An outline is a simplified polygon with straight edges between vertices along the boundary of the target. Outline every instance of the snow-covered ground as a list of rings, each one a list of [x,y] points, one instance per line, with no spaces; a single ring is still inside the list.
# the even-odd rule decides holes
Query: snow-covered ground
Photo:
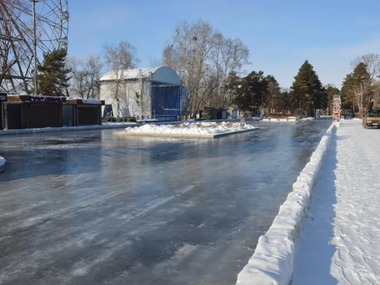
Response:
[[[299,117],[292,116],[288,116],[290,117],[278,118],[264,118],[263,121],[272,122],[291,122],[304,121],[308,121],[316,119],[314,117],[310,117],[299,119],[297,118]]]
[[[139,127],[133,128],[127,128],[126,132],[130,133],[139,134],[166,134],[189,135],[216,135],[241,131],[255,129],[252,125],[246,124],[244,126],[240,126],[240,123],[226,122],[214,123],[216,122],[206,122],[190,123],[186,122],[186,123],[167,125],[144,125]]]
[[[341,120],[341,126],[333,136],[320,172],[318,181],[313,192],[313,197],[299,238],[296,242],[296,250],[292,285],[307,284],[380,284],[380,218],[379,214],[380,196],[380,131],[375,129],[362,129],[360,120]]]
[[[278,118],[276,117],[269,117],[263,118],[263,121],[268,122],[297,122],[298,120],[298,118],[294,116],[289,116],[287,117]]]

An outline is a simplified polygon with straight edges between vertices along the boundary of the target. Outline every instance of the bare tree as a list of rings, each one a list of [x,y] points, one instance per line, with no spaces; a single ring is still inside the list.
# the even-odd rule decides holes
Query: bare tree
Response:
[[[125,80],[127,74],[127,70],[135,67],[139,61],[136,55],[136,48],[132,45],[126,41],[121,41],[118,45],[104,44],[104,61],[106,66],[110,68],[110,73],[113,81],[109,84],[112,98],[116,101],[116,107],[118,115],[121,113],[121,102],[122,98],[126,96]]]
[[[188,22],[184,21],[178,25],[173,39],[173,43],[165,49],[163,55],[165,64],[175,70],[179,75],[182,81],[187,86],[189,95],[188,110],[191,115],[197,111],[201,102],[203,102],[208,90],[207,85],[205,81],[209,71],[206,62],[212,48],[212,37],[213,31],[210,25],[201,21],[193,25],[188,24]]]
[[[81,71],[81,67],[83,63],[83,61],[73,56],[71,56],[66,58],[66,68],[70,70],[71,72],[70,86],[68,92],[69,96],[74,97],[78,97],[85,98],[83,97],[84,91],[84,83],[83,76],[79,76],[79,73],[83,73]]]
[[[380,105],[380,81],[376,80],[375,81],[373,84],[373,93],[374,105],[375,107],[379,107]]]
[[[84,64],[83,69],[84,71],[87,75],[86,79],[87,91],[86,97],[89,98],[95,98],[99,96],[99,80],[102,68],[102,64],[100,56],[96,56],[90,55]]]
[[[69,92],[74,96],[78,96],[84,99],[95,98],[99,97],[99,85],[98,81],[101,74],[102,64],[101,60],[99,56],[90,55],[87,59],[83,60],[73,57],[68,58],[66,63],[68,67],[72,72],[71,86],[72,86]]]
[[[380,75],[380,56],[379,54],[375,54],[371,54],[363,55],[354,59],[351,63],[351,66],[354,70],[362,61],[367,67],[367,71],[370,75],[371,82],[372,81],[377,77]]]
[[[360,63],[364,63],[366,65],[366,69],[369,75],[369,80],[361,87],[363,88],[355,92],[357,98],[362,98],[364,103],[368,103],[370,99],[374,99],[377,106],[380,100],[380,91],[379,86],[380,82],[377,80],[380,76],[380,54],[373,54],[368,54],[358,57],[351,62],[351,66],[354,70]],[[357,103],[362,114],[364,108],[362,107],[363,103],[357,100]]]
[[[188,110],[189,115],[194,116],[195,112],[203,106],[208,105],[224,104],[227,102],[226,91],[221,91],[228,74],[233,71],[240,71],[242,65],[248,63],[249,52],[239,39],[225,39],[221,33],[213,29],[210,24],[200,21],[194,24],[190,24],[186,21],[178,24],[174,33],[172,42],[163,50],[163,62],[177,72],[185,86],[188,88],[189,99]]]
[[[233,71],[239,72],[241,70],[242,66],[246,64],[250,64],[249,59],[248,61],[249,55],[249,49],[245,46],[241,40],[237,38],[233,40],[229,38],[225,40],[222,51],[223,61],[223,71],[226,75]]]
[[[225,39],[222,34],[216,33],[214,36],[214,48],[212,52],[212,60],[214,64],[214,67],[216,70],[218,86],[216,95],[217,99],[216,104],[228,104],[227,95],[227,91],[224,89],[220,90],[219,86],[223,86],[223,84],[226,80],[228,76],[231,72],[239,73],[243,65],[251,63],[248,61],[249,55],[249,49],[243,44],[241,40],[237,38],[233,39],[229,38]]]
[[[164,65],[164,64],[161,59],[160,59],[149,57],[150,68],[151,67],[160,67]]]

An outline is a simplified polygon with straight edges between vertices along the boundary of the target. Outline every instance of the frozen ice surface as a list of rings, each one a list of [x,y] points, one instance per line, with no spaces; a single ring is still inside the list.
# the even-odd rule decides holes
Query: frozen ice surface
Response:
[[[268,229],[279,208],[289,193],[296,178],[310,157],[332,120],[316,120],[297,124],[253,122],[253,126],[260,126],[259,130],[221,138],[217,140],[120,137],[112,135],[113,130],[99,130],[6,136],[0,139],[0,154],[8,159],[4,171],[0,175],[0,284],[181,284],[185,285],[208,284],[234,284],[238,273],[245,265],[253,253],[258,237]]]

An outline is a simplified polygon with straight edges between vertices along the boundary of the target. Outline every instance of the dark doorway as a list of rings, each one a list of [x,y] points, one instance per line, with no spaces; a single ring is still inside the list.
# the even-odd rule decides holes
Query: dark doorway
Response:
[[[5,129],[20,129],[23,127],[22,122],[22,104],[12,104],[6,103],[8,104],[4,104],[4,116],[6,121],[4,125]]]
[[[55,127],[59,127],[60,126],[59,117],[59,110],[61,107],[61,105],[55,105],[57,104],[52,105],[44,104],[31,104],[29,107],[29,128]]]
[[[100,117],[100,106],[97,105],[93,106],[78,106],[78,126],[87,125],[97,125],[101,124]]]

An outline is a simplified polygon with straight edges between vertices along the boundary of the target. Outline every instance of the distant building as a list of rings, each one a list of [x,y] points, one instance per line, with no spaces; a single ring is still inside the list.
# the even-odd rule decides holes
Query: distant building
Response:
[[[100,99],[105,101],[105,113],[107,113],[112,109],[113,116],[121,118],[134,117],[138,119],[151,118],[163,121],[176,120],[187,113],[187,90],[182,86],[181,81],[175,71],[168,67],[164,67],[150,68],[133,69],[114,71],[109,71],[100,78]]]

